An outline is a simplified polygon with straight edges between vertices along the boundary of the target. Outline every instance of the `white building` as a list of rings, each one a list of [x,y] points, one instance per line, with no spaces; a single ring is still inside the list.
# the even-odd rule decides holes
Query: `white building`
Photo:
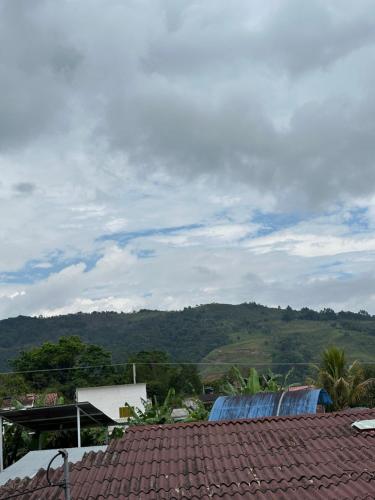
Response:
[[[79,402],[89,402],[108,416],[114,420],[120,423],[126,422],[129,415],[129,410],[126,404],[133,408],[137,408],[143,411],[144,407],[143,401],[147,401],[146,384],[141,383],[129,384],[109,386],[89,387],[76,389],[76,400]]]

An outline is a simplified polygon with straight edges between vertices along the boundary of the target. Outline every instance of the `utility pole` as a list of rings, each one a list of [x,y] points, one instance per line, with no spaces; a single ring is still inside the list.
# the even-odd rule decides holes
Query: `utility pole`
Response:
[[[60,449],[62,450],[58,450],[63,457],[64,461],[64,483],[62,486],[64,489],[64,496],[65,500],[71,500],[70,488],[69,475],[69,469],[68,454],[67,450],[63,449]]]
[[[137,364],[133,363],[133,384],[136,384],[136,365]]]
[[[54,455],[50,461],[46,470],[46,478],[47,482],[50,487],[60,487],[64,489],[64,500],[71,500],[70,486],[69,465],[68,457],[68,453],[66,449],[59,449],[57,454]],[[63,472],[64,476],[62,481],[58,483],[52,483],[49,477],[49,473],[53,462],[58,456],[62,456],[64,461],[63,468]],[[30,491],[35,491],[34,489]]]

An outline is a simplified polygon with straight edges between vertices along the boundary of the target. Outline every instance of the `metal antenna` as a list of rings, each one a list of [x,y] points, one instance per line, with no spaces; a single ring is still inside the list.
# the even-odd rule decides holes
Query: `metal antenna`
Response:
[[[70,490],[69,471],[68,453],[66,449],[60,449],[59,451],[62,456],[63,456],[64,462],[64,483],[62,487],[64,488],[65,500],[71,500]]]
[[[46,475],[47,483],[51,486],[58,486],[63,488],[64,492],[65,500],[71,500],[70,489],[69,474],[69,470],[68,453],[66,449],[60,449],[56,455],[51,459],[49,463],[46,471]],[[64,473],[64,478],[63,482],[59,483],[52,483],[49,477],[49,473],[51,466],[53,462],[58,456],[62,456],[64,461],[63,469]]]

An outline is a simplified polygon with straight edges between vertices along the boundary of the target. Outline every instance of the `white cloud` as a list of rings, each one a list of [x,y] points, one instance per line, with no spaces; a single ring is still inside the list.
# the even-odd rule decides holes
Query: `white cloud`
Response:
[[[116,0],[83,2],[45,0],[33,3],[4,0],[0,6],[0,47],[4,47],[0,69],[0,316],[100,309],[131,310],[138,307],[180,308],[186,305],[214,301],[236,302],[247,300],[276,304],[352,307],[364,305],[375,312],[372,289],[375,217],[374,112],[375,12],[370,1],[315,0],[307,4],[296,0],[239,2],[167,1],[121,3]]]

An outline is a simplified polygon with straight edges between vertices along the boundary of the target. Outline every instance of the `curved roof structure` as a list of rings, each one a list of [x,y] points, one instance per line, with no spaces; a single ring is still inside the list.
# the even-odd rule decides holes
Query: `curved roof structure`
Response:
[[[318,404],[326,405],[331,404],[332,400],[328,394],[324,389],[306,388],[306,389],[286,391],[287,392],[261,392],[254,395],[228,396],[219,397],[215,402],[209,417],[209,421],[256,418],[274,416],[281,416],[305,414],[312,414],[316,413]]]

